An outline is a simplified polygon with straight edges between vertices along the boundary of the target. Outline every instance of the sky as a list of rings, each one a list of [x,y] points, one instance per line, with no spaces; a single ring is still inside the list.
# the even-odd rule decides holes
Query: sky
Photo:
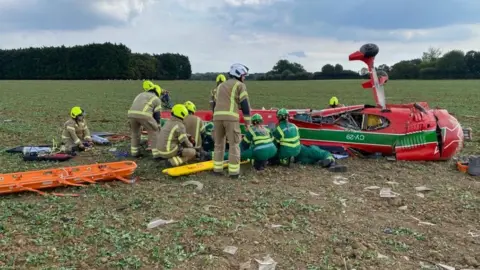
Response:
[[[232,63],[241,63],[249,67],[251,73],[270,71],[278,60],[283,59],[300,63],[309,71],[318,71],[326,64],[341,64],[346,69],[359,70],[363,67],[362,63],[348,61],[348,55],[357,50],[365,43],[375,43],[381,48],[376,63],[391,65],[401,60],[417,58],[430,47],[440,48],[443,53],[453,49],[470,50],[480,50],[480,1],[476,0],[275,0],[0,0],[0,48],[5,49],[25,47],[58,46],[62,45],[69,46],[92,43],[114,42],[126,44],[133,52],[148,53],[179,53],[189,56],[193,72],[227,72]]]

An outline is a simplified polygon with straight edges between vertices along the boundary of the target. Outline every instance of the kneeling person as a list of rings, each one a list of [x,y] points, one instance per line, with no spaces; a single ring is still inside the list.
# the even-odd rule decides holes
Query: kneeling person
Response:
[[[328,151],[324,150],[317,146],[313,145],[309,146],[301,145],[301,150],[299,154],[295,157],[294,162],[306,165],[307,164],[311,165],[315,164],[319,164],[322,168],[327,168],[331,171],[338,172],[345,172],[347,168],[346,166],[336,164],[336,161],[332,154]]]
[[[279,163],[282,165],[289,165],[292,158],[296,157],[300,153],[301,149],[300,138],[297,126],[293,124],[288,122],[288,113],[286,109],[283,108],[277,111],[277,118],[279,123],[273,131],[273,136],[278,147],[278,151],[276,156],[272,159],[272,163]]]
[[[194,147],[187,136],[186,129],[183,121],[188,114],[188,111],[183,104],[176,104],[171,111],[171,118],[165,123],[160,132],[159,140],[157,143],[157,148],[159,152],[159,158],[167,159],[166,163],[167,167],[175,166],[179,166],[195,158],[196,154]]]
[[[71,109],[70,115],[71,119],[67,120],[64,124],[62,135],[62,141],[63,147],[62,151],[70,153],[85,150],[85,145],[89,146],[93,146],[93,141],[88,127],[86,122],[84,118],[85,112],[80,107],[76,106]]]
[[[268,129],[262,126],[263,120],[262,116],[258,114],[254,114],[251,119],[252,123],[252,127],[248,129],[241,143],[241,160],[250,159],[254,159],[254,168],[257,170],[263,170],[268,160],[274,157],[277,153],[277,149],[273,142],[273,139]]]

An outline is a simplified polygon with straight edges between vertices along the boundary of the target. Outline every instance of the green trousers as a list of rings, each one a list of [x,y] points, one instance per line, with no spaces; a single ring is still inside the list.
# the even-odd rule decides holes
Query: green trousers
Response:
[[[323,150],[317,146],[311,145],[313,146],[309,146],[301,145],[301,150],[297,157],[296,155],[295,162],[302,164],[314,164],[324,160],[330,160],[334,163],[335,159],[331,153],[327,151]]]

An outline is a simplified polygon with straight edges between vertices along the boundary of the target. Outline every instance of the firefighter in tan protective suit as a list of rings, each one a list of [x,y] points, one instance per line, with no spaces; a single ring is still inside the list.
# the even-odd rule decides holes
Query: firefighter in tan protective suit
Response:
[[[187,135],[184,120],[188,113],[187,108],[182,104],[175,104],[171,110],[171,117],[164,125],[160,133],[158,148],[160,158],[167,159],[166,163],[166,167],[174,167],[179,166],[195,158],[196,156],[196,151],[194,148]]]
[[[185,117],[184,121],[183,121],[186,128],[186,133],[193,137],[195,145],[193,146],[196,148],[201,148],[202,146],[202,133],[204,133],[204,126],[203,122],[198,116],[194,115],[196,111],[196,107],[194,103],[190,101],[188,101],[184,103],[184,104],[189,114]]]
[[[238,110],[241,109],[244,119],[247,131],[251,123],[250,111],[250,107],[247,90],[244,81],[249,69],[245,66],[241,64],[233,64],[230,69],[229,74],[229,79],[218,86],[215,99],[215,104],[213,117],[214,127],[214,140],[215,144],[214,153],[214,173],[222,173],[226,139],[228,140],[229,144],[228,169],[229,176],[233,178],[238,178],[240,171],[240,147],[241,135]]]
[[[215,98],[218,86],[225,81],[226,81],[226,77],[222,74],[219,74],[216,78],[216,87],[212,89],[211,94],[210,103],[212,111],[214,111],[215,103],[216,102]]]
[[[128,111],[128,117],[130,122],[130,126],[132,130],[131,145],[131,155],[135,157],[139,157],[139,151],[141,131],[142,126],[148,133],[149,140],[152,146],[152,154],[155,159],[159,156],[157,145],[161,123],[160,121],[161,101],[159,97],[161,94],[155,86],[151,81],[144,81],[143,86],[144,92],[137,95]]]
[[[71,119],[67,120],[64,124],[63,132],[61,136],[63,145],[61,150],[65,152],[72,153],[72,152],[81,151],[85,150],[85,142],[87,146],[93,146],[93,143],[90,132],[85,119],[84,120],[85,114],[84,110],[77,106],[76,106],[71,109],[70,113]]]

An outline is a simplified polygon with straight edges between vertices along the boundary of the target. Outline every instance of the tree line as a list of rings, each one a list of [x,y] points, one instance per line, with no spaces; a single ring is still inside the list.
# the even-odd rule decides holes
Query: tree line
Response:
[[[145,53],[134,53],[126,46],[122,44],[113,44],[108,42],[101,44],[95,43],[70,47],[47,47],[0,50],[0,79],[11,79],[16,80],[25,79],[36,80],[43,79],[66,80],[132,79],[177,80],[214,80],[218,73],[214,72],[192,74],[192,68],[188,56],[176,53],[151,54]],[[376,67],[377,70],[382,70],[388,73],[390,79],[480,79],[480,51],[471,50],[465,53],[460,50],[453,50],[443,54],[439,49],[429,48],[421,57],[414,59],[401,61],[391,66],[383,64]],[[346,70],[339,64],[325,64],[320,71],[308,72],[301,64],[282,59],[277,62],[269,72],[251,74],[248,80],[314,80],[337,79],[356,79],[365,78],[365,68],[359,71]]]
[[[7,79],[18,80],[22,79],[33,80],[51,79],[56,80],[70,80],[135,79],[180,80],[185,80],[191,77],[191,65],[188,57],[177,53],[149,54],[132,53],[128,47],[122,44],[113,44],[108,42],[101,44],[91,44],[69,47],[49,47],[0,50],[0,79]]]
[[[429,48],[427,52],[424,52],[421,58],[401,61],[391,66],[384,64],[377,66],[375,70],[383,70],[389,75],[389,79],[400,79],[404,80],[415,79],[480,79],[480,51],[475,51],[471,50],[466,53],[460,50],[452,50],[442,55],[441,50],[434,48]],[[333,65],[328,63],[322,67],[321,71],[313,72],[308,72],[301,64],[282,59],[278,61],[269,72],[252,74],[247,78],[250,80],[316,80],[339,79],[352,79],[369,78],[364,74],[368,71],[366,67],[359,71],[346,70],[339,64]],[[197,73],[193,74],[191,79],[200,80],[214,80],[218,73],[209,72],[211,73]]]

